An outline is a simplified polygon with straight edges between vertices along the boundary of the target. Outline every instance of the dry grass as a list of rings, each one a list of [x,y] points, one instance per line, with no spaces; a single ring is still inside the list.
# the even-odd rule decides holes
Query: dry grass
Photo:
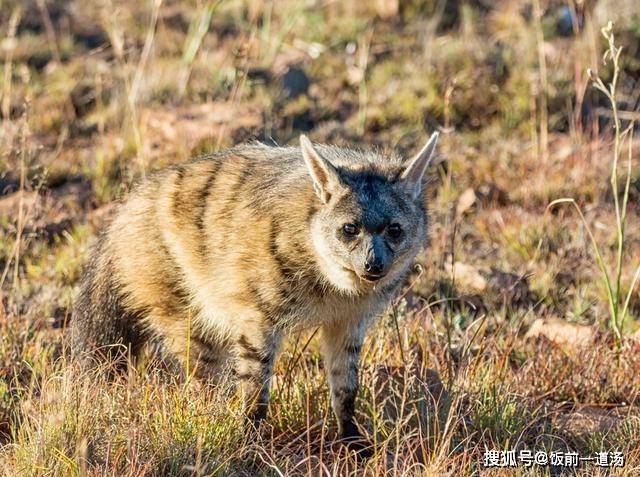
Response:
[[[619,297],[628,294],[640,256],[640,167],[636,144],[632,144],[625,241],[620,253],[615,201],[609,179],[615,138],[607,100],[589,87],[586,68],[595,68],[605,84],[612,79],[611,65],[600,62],[607,46],[597,34],[607,18],[615,21],[616,43],[622,46],[617,102],[623,131],[639,115],[640,21],[633,0],[587,2],[535,1],[494,2],[380,1],[375,2],[119,1],[0,0],[1,75],[0,195],[0,470],[6,475],[558,475],[560,467],[483,468],[485,450],[575,451],[585,458],[602,451],[623,451],[627,464],[612,475],[636,475],[640,470],[640,355],[638,291],[632,292],[625,320],[612,332],[607,288],[598,279],[586,222],[610,271],[620,263]],[[375,327],[365,345],[358,421],[374,446],[374,457],[360,462],[336,445],[321,359],[311,334],[290,337],[278,362],[269,421],[257,436],[241,431],[240,408],[230,383],[211,390],[163,371],[153,362],[140,362],[128,375],[112,380],[74,370],[62,356],[62,339],[87,248],[117,201],[140,176],[204,150],[214,150],[251,138],[289,144],[304,130],[316,141],[387,146],[409,153],[436,127],[444,133],[431,185],[432,237],[404,296]],[[527,337],[535,320],[561,320],[569,326],[569,339]],[[585,224],[572,208],[546,210],[551,201],[570,196],[581,206]],[[585,461],[569,475],[608,475],[608,471]],[[626,150],[622,151],[618,191],[626,183]],[[571,338],[586,335],[586,346]]]

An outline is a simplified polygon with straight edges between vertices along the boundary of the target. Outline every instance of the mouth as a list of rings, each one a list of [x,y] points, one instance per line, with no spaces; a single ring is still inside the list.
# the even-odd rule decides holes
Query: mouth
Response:
[[[373,283],[377,282],[386,276],[386,274],[364,274],[362,275],[358,275],[361,280],[371,283]]]
[[[378,282],[387,275],[387,273],[379,274],[361,274],[350,268],[344,267],[343,268],[344,271],[349,272],[354,275],[362,281],[369,283],[374,283]]]

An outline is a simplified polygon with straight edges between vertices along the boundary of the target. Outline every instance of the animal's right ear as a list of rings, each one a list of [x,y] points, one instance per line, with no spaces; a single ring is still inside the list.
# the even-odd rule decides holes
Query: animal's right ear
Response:
[[[300,135],[300,143],[303,157],[314,183],[314,189],[324,204],[328,202],[331,196],[340,185],[341,181],[339,174],[335,167],[320,154],[313,146],[305,134]]]

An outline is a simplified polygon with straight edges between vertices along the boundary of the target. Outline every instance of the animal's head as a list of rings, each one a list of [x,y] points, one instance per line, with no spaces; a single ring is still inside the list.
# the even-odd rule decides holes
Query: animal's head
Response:
[[[312,240],[321,269],[326,276],[335,286],[346,291],[355,291],[365,289],[391,281],[406,270],[424,243],[427,229],[427,218],[425,209],[423,178],[432,157],[436,145],[438,134],[434,133],[421,151],[408,161],[386,160],[376,155],[374,160],[365,153],[356,153],[360,159],[355,161],[342,151],[323,147],[316,147],[303,135],[300,139],[303,156],[322,204],[311,224]]]

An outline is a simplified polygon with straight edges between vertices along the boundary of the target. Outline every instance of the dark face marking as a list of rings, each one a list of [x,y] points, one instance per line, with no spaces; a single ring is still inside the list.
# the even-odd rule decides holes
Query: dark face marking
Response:
[[[409,196],[404,190],[401,183],[373,173],[355,173],[349,174],[343,172],[341,178],[348,187],[340,196],[336,197],[318,212],[317,219],[321,223],[325,242],[331,254],[331,258],[343,268],[353,271],[364,281],[375,282],[389,274],[394,268],[394,264],[403,259],[408,254],[417,250],[416,244],[421,244],[426,230],[426,220],[424,207]]]

